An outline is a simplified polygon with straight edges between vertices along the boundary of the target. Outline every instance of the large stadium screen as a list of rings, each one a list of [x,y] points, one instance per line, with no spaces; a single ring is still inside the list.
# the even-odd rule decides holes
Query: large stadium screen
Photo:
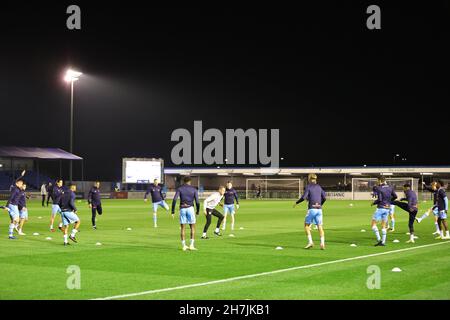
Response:
[[[123,158],[123,164],[122,179],[123,183],[150,183],[157,179],[163,183],[163,159],[132,158]]]

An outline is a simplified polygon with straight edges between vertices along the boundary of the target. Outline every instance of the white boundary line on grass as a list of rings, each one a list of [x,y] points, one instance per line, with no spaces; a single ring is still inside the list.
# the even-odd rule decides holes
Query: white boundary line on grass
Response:
[[[191,288],[223,283],[246,279],[254,278],[269,275],[297,270],[317,267],[345,262],[379,256],[408,251],[429,247],[450,243],[450,241],[444,241],[446,242],[441,242],[414,247],[401,249],[378,253],[342,259],[313,264],[294,267],[266,272],[235,277],[192,284],[168,288],[158,289],[140,292],[93,299],[91,300],[110,300],[126,298],[145,295]]]

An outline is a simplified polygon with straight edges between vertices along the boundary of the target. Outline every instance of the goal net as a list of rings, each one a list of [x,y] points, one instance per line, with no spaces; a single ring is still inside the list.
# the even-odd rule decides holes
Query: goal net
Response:
[[[303,183],[301,179],[275,179],[255,178],[250,179],[246,179],[246,199],[292,199],[299,198],[302,192],[303,188]]]
[[[373,187],[377,184],[377,178],[352,178],[352,200],[371,200],[372,198]],[[403,185],[407,183],[411,185],[412,190],[417,193],[419,191],[418,184],[419,179],[408,177],[403,178],[386,178],[386,182],[393,187],[399,198],[403,198]]]

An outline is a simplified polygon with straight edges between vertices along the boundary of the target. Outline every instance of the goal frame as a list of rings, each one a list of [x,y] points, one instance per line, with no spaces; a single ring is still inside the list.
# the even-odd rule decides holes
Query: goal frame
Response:
[[[246,199],[249,199],[249,181],[260,181],[258,182],[264,181],[265,183],[265,191],[263,191],[267,194],[268,189],[267,188],[267,182],[274,181],[288,181],[292,182],[293,181],[297,181],[298,183],[298,188],[299,198],[302,193],[303,180],[300,178],[279,178],[281,179],[275,178],[268,178],[263,177],[259,178],[247,178],[246,181],[246,189],[245,196],[246,194]],[[272,200],[278,198],[269,198],[272,199]]]
[[[417,193],[419,192],[418,188],[415,188],[415,182],[419,180],[419,179],[412,177],[386,177],[386,181],[389,185],[391,180],[392,181],[402,181],[409,180],[411,185],[411,190]],[[368,177],[366,178],[352,178],[352,200],[368,200],[366,199],[356,199],[355,194],[355,181],[377,181],[378,178]],[[370,194],[371,191],[366,192]],[[367,193],[365,192],[358,192],[361,193]]]

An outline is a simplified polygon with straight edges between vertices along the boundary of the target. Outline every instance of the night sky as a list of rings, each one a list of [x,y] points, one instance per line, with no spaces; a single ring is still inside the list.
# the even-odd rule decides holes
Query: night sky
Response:
[[[2,5],[0,12],[1,57],[0,66],[1,145],[37,146],[69,148],[69,86],[62,80],[66,67],[71,66],[85,73],[75,85],[75,130],[74,153],[84,158],[86,179],[121,179],[121,157],[162,157],[170,167],[170,152],[175,143],[170,141],[170,134],[177,128],[193,129],[193,120],[202,120],[205,128],[280,128],[281,166],[322,166],[391,165],[396,152],[407,158],[405,165],[449,165],[450,27],[450,1],[422,1],[422,5],[399,1],[381,2],[317,2],[314,6],[302,4],[292,7],[260,4],[249,7],[156,7],[143,1],[85,3],[58,1],[37,1],[27,5]],[[74,32],[66,28],[66,7],[71,4],[79,4],[82,14],[82,29]],[[381,6],[382,30],[368,30],[366,9],[371,3]]]

